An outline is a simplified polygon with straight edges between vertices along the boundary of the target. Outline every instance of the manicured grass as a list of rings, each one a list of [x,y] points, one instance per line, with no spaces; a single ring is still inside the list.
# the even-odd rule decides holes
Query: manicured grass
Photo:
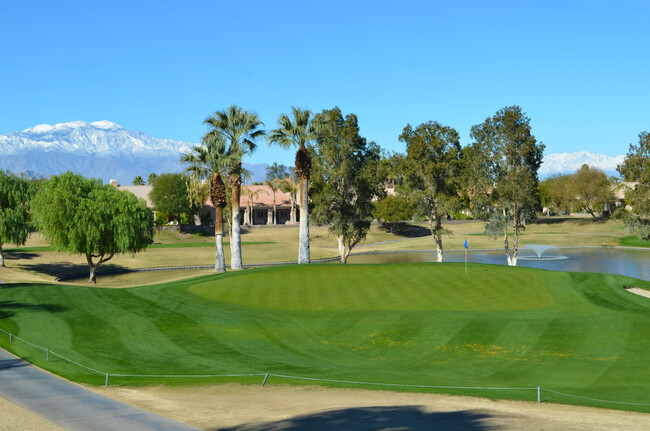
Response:
[[[334,264],[281,266],[235,272],[130,289],[108,289],[61,285],[15,284],[0,288],[0,327],[94,369],[113,374],[233,374],[266,373],[354,381],[481,387],[542,387],[579,396],[632,403],[650,404],[650,367],[650,301],[623,290],[624,284],[650,289],[650,283],[616,275],[567,273],[474,264],[466,277],[463,264],[439,264],[340,265]],[[0,344],[45,368],[76,381],[103,385],[104,377],[56,359],[45,361],[45,353],[19,342],[9,345],[8,338],[0,333]],[[458,394],[536,400],[536,391],[441,391]],[[176,379],[111,377],[112,384],[133,384],[207,382],[203,379]],[[603,404],[544,393],[544,400],[649,411],[650,407]]]
[[[619,241],[621,246],[636,247],[643,247],[647,248],[650,247],[650,240],[645,240],[645,241],[640,239],[636,236],[628,236],[621,238]]]

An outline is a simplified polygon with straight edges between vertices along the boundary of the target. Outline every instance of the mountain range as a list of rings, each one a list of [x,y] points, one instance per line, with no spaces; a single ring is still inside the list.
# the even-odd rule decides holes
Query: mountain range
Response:
[[[184,168],[180,163],[180,154],[189,151],[196,144],[168,139],[158,139],[139,131],[128,130],[110,121],[99,121],[88,123],[81,120],[53,125],[43,124],[18,132],[0,135],[0,168],[37,177],[46,177],[69,171],[79,173],[87,177],[99,178],[106,182],[114,178],[121,184],[131,184],[134,177],[139,175],[146,180],[151,173],[181,172]],[[244,163],[244,167],[252,173],[251,181],[264,181],[266,164],[250,164]]]
[[[110,121],[100,121],[92,122],[75,121],[53,125],[43,124],[18,132],[0,135],[0,168],[37,177],[46,177],[70,170],[88,177],[98,178],[106,182],[110,179],[117,179],[120,184],[130,184],[137,174],[145,179],[152,173],[179,172],[184,170],[179,161],[180,154],[189,151],[195,144],[187,142],[154,138],[141,131],[128,130]],[[554,153],[545,155],[539,174],[540,180],[555,174],[575,173],[584,163],[600,169],[609,175],[617,175],[616,166],[623,162],[624,155],[613,157],[583,151],[571,153]],[[243,164],[252,173],[250,182],[263,181],[267,164]]]

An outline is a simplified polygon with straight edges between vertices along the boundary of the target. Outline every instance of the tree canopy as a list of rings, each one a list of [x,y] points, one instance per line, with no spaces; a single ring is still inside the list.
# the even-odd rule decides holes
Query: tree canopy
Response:
[[[360,134],[357,117],[352,113],[344,117],[338,107],[331,110],[325,110],[314,119],[320,124],[317,135],[315,147],[315,162],[312,176],[314,208],[314,216],[319,224],[329,224],[329,230],[338,240],[341,263],[345,263],[353,247],[365,238],[373,218],[373,199],[383,195],[382,178],[378,169],[380,158],[380,148],[373,142],[368,143]]]
[[[177,173],[167,173],[157,176],[153,183],[149,196],[156,211],[165,214],[173,215],[177,220],[180,227],[182,213],[188,213],[192,211],[191,203],[187,191],[186,178],[183,174]]]
[[[393,233],[396,224],[408,221],[412,218],[414,212],[412,206],[411,201],[400,195],[388,195],[376,201],[374,205],[373,217],[379,220],[390,229],[390,232]]]
[[[5,268],[3,244],[8,243],[19,245],[24,245],[29,235],[31,228],[31,218],[29,208],[29,204],[35,190],[32,182],[24,178],[18,177],[9,172],[0,171],[0,266]]]
[[[108,185],[102,185],[101,181],[68,172],[59,176],[53,176],[41,185],[33,200],[32,206],[34,218],[43,235],[56,250],[86,256],[90,271],[89,281],[95,284],[97,268],[117,254],[129,253],[133,254],[144,249],[151,243],[153,236],[153,214],[144,201],[129,193]]]
[[[477,172],[476,167],[468,166],[475,174],[482,174],[484,178],[476,182],[477,185],[488,188],[483,192],[490,195],[491,203],[499,210],[491,212],[485,233],[494,237],[504,235],[504,248],[509,265],[516,265],[518,253],[518,233],[525,228],[525,221],[533,219],[539,206],[538,183],[538,171],[542,162],[544,145],[538,143],[531,131],[530,120],[523,112],[520,107],[515,105],[501,109],[493,116],[488,118],[482,123],[472,127],[471,136],[475,141],[475,162],[480,163],[486,170]],[[514,231],[513,249],[509,249],[508,228],[511,224]]]
[[[591,168],[587,164],[583,164],[575,174],[570,177],[570,186],[569,188],[575,203],[574,209],[586,211],[595,218],[602,215],[608,204],[613,204],[614,200],[612,185],[606,174],[602,170],[595,168]]]
[[[626,220],[626,224],[628,228],[642,239],[646,240],[650,239],[650,133],[644,131],[639,134],[639,144],[631,144],[625,159],[623,163],[617,167],[618,172],[623,176],[625,181],[633,183],[633,188],[626,193],[626,198],[632,209],[630,216]]]
[[[432,121],[418,125],[415,129],[407,125],[398,139],[406,144],[406,156],[402,165],[405,182],[405,187],[416,209],[429,221],[429,227],[437,248],[437,259],[440,263],[443,259],[443,247],[442,238],[447,232],[442,226],[442,218],[457,207],[461,149],[458,134],[456,129]]]

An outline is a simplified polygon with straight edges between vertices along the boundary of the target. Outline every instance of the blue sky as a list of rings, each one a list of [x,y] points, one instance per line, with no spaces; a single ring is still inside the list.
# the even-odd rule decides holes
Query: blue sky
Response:
[[[71,2],[4,1],[0,3],[0,135],[45,123],[106,120],[162,138],[198,142],[205,131],[202,121],[211,113],[235,103],[260,115],[268,130],[276,126],[277,117],[295,105],[318,111],[335,106],[358,116],[362,135],[390,151],[404,151],[397,138],[404,126],[434,120],[459,130],[462,145],[470,144],[470,128],[505,106],[517,104],[530,116],[534,135],[546,145],[546,153],[589,151],[613,156],[625,153],[640,131],[650,130],[650,2],[407,1],[247,1],[185,1]],[[270,148],[263,141],[249,162],[293,164],[293,152]]]

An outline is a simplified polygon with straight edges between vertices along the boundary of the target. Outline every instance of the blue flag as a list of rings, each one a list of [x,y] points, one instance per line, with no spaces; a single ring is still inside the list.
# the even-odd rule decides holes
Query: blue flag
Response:
[[[465,239],[464,244],[465,249],[468,249],[468,244],[467,239]]]

